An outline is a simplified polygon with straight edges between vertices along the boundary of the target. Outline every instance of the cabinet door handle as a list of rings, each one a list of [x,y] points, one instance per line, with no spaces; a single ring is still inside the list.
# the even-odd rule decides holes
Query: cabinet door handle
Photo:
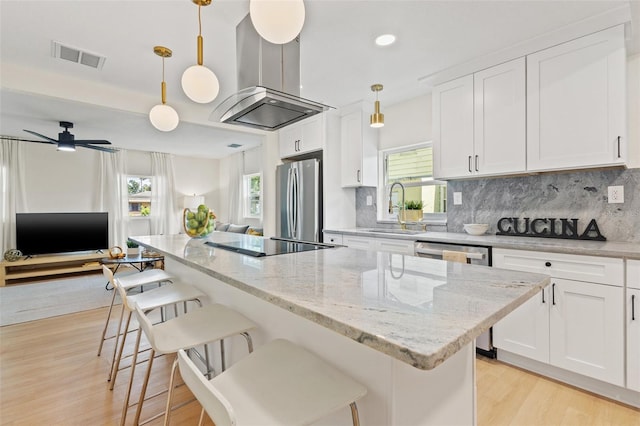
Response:
[[[472,170],[471,162],[472,160],[472,156],[468,156],[468,170],[471,174]]]
[[[631,309],[632,313],[631,318],[633,322],[635,319],[635,295],[632,295],[631,298]]]
[[[475,155],[475,171],[477,172],[479,171],[478,164],[479,156],[477,155]]]
[[[557,284],[553,283],[552,286],[552,305],[556,305],[555,298],[555,285]]]
[[[617,139],[617,144],[618,158],[621,158],[621,136],[618,136]]]
[[[361,171],[359,170],[357,170],[357,182],[360,182],[361,181],[360,176]]]
[[[544,289],[541,290],[542,298],[542,303],[546,303],[545,300],[544,293]]]

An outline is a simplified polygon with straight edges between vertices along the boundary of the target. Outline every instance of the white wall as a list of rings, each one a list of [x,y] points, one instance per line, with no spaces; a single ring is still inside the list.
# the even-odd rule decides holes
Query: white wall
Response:
[[[411,99],[407,101],[386,107],[381,108],[385,116],[385,126],[380,129],[379,148],[381,150],[399,147],[423,142],[430,141],[432,137],[432,107],[431,94],[427,94]]]
[[[627,137],[629,141],[628,158],[628,168],[640,168],[640,53],[628,58],[627,77],[627,126],[628,130]]]

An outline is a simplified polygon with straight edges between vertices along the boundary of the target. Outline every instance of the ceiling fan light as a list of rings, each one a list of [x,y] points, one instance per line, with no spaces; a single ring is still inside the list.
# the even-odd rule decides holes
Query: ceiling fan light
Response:
[[[276,44],[284,44],[293,40],[300,32],[304,24],[305,18],[305,8],[303,0],[250,0],[250,5],[249,7],[251,19],[254,26],[261,37],[270,42]]]
[[[58,151],[69,152],[74,152],[76,151],[75,146],[73,143],[59,142],[57,148]]]
[[[214,100],[217,96],[220,88],[218,79],[212,71],[206,67],[201,65],[194,65],[190,67],[183,73],[181,82],[184,93],[193,101],[199,103],[208,103]]]
[[[158,104],[153,107],[149,113],[149,117],[150,121],[155,128],[159,130],[164,132],[168,132],[174,130],[177,126],[179,122],[179,117],[175,109],[168,105],[164,104]]]

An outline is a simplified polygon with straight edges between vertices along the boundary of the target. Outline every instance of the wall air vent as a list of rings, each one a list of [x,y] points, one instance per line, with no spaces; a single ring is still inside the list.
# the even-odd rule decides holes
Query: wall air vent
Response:
[[[106,58],[102,56],[84,51],[77,48],[62,44],[52,40],[52,55],[53,57],[62,59],[76,63],[88,66],[92,68],[100,70],[103,66]]]
[[[241,144],[233,143],[228,145],[227,146],[227,147],[232,148],[238,148],[242,146]]]

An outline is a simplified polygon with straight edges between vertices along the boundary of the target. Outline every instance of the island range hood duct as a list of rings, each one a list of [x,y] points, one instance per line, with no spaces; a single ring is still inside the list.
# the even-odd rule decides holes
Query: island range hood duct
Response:
[[[229,97],[218,106],[210,116],[210,120],[233,124],[264,130],[273,131],[327,110],[331,107],[299,97],[300,89],[300,46],[298,38],[284,45],[273,44],[261,38],[253,26],[249,14],[236,27],[238,83],[239,92]]]

